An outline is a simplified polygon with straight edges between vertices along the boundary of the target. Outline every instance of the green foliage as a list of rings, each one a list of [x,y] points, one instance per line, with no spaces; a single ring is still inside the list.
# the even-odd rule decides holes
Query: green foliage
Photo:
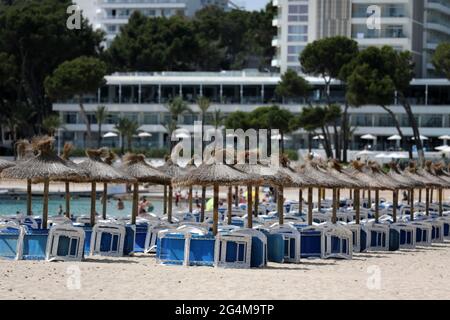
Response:
[[[236,111],[232,113],[231,113],[226,117],[225,122],[225,126],[227,129],[231,129],[235,130],[239,129],[243,129],[244,131],[249,129],[252,128],[250,121],[250,114],[246,112],[240,111]]]
[[[8,74],[14,85],[10,90],[10,96],[14,102],[8,102],[10,108],[15,107],[10,104],[26,103],[32,107],[34,115],[30,121],[32,125],[26,128],[19,128],[23,134],[28,130],[38,131],[43,118],[51,112],[51,102],[47,99],[44,87],[44,81],[61,63],[83,55],[96,56],[100,51],[100,44],[103,38],[103,33],[93,31],[86,19],[82,19],[82,30],[69,30],[66,26],[67,15],[66,11],[71,2],[70,0],[15,0],[0,8],[0,46],[1,50],[0,69],[5,70],[5,65],[13,65]],[[5,101],[3,92],[0,92],[1,100]],[[5,81],[1,80],[0,88],[4,85]]]
[[[278,84],[276,88],[276,94],[281,97],[302,97],[306,96],[311,89],[310,85],[303,77],[299,75],[293,70],[289,69],[286,73],[281,76],[281,80]]]
[[[307,45],[300,56],[300,62],[304,73],[322,77],[340,78],[339,77],[342,67],[354,59],[358,52],[358,46],[357,42],[348,38],[339,36],[317,40]]]
[[[42,126],[47,132],[50,136],[54,136],[57,130],[62,128],[63,126],[62,120],[61,120],[60,116],[56,114],[52,114],[43,119]]]
[[[440,43],[436,49],[436,50],[433,57],[432,62],[437,71],[440,72],[446,76],[446,78],[450,79],[450,42],[443,42],[445,43]]]
[[[286,149],[284,153],[286,154],[289,160],[294,161],[298,161],[299,159],[298,152],[296,150],[290,149]]]
[[[96,89],[105,84],[104,78],[107,73],[106,64],[97,58],[83,56],[63,63],[54,71],[52,75],[47,77],[45,81],[45,87],[49,96],[62,99],[67,98],[71,98],[75,96],[81,97],[85,94],[91,93],[96,91]]]
[[[248,67],[268,68],[274,53],[271,41],[277,30],[271,26],[274,10],[265,10],[258,12],[251,12],[239,10],[233,10],[226,12],[216,6],[209,6],[197,12],[192,19],[180,16],[155,18],[145,17],[137,11],[131,16],[127,25],[123,26],[120,33],[115,39],[104,56],[109,65],[111,71],[188,71],[193,70],[216,71],[224,69],[240,69]]]
[[[172,121],[176,124],[180,115],[181,115],[188,112],[192,113],[192,111],[187,103],[187,102],[184,101],[182,97],[178,96],[177,96],[169,102],[169,104],[165,106],[166,108],[169,112],[171,116]]]
[[[122,153],[123,155],[125,149],[124,144],[124,140],[128,141],[127,142],[128,151],[131,151],[132,147],[132,140],[134,135],[137,135],[139,127],[139,124],[127,118],[119,118],[117,123],[115,126],[115,130],[119,133],[122,138],[121,154]]]

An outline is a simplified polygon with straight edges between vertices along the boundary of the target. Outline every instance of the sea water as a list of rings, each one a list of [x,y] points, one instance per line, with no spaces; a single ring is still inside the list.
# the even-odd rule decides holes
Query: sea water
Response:
[[[12,199],[0,199],[0,216],[5,215],[14,215],[18,212],[26,215],[26,197],[21,198],[16,200]],[[88,198],[78,198],[70,201],[70,208],[71,214],[75,216],[88,215],[90,214],[91,200]],[[125,217],[131,214],[132,206],[132,202],[127,200],[123,201],[124,205],[124,209],[120,211],[117,207],[117,200],[112,199],[107,202],[107,215],[117,217]],[[49,216],[59,215],[60,205],[64,214],[65,210],[65,199],[62,197],[58,199],[49,199]],[[33,215],[42,216],[43,208],[42,198],[32,198],[32,209]],[[163,205],[161,200],[152,200],[151,202],[154,208],[152,212],[156,214],[161,214],[163,210]],[[102,212],[102,204],[100,200],[96,200],[96,210],[100,215]]]

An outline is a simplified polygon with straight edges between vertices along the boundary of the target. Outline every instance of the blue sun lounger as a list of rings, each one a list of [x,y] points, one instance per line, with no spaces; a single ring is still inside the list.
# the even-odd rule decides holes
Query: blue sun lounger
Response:
[[[20,259],[27,260],[45,260],[46,256],[46,250],[47,242],[49,234],[49,230],[43,229],[36,230],[32,229],[28,229],[25,233],[23,238],[23,242],[21,255]]]
[[[391,224],[391,230],[394,230],[398,232],[399,238],[399,249],[414,249],[416,245],[416,228],[407,223],[399,222]]]
[[[253,229],[235,229],[230,232],[231,235],[237,234],[240,235],[250,235],[251,239],[250,268],[261,268],[267,266],[267,238],[265,234],[261,231]]]
[[[171,265],[198,266],[214,266],[214,260],[215,238],[205,228],[187,227],[181,227],[175,230],[163,230],[159,232],[158,237],[159,240],[156,253],[157,258],[160,263]]]
[[[348,259],[352,259],[353,247],[353,232],[341,224],[326,223],[319,226],[323,230],[322,253],[323,258]]]
[[[23,236],[25,232],[24,228],[14,223],[8,223],[0,226],[0,259],[18,260],[21,255],[21,248],[23,240]]]
[[[300,234],[297,229],[291,226],[281,226],[277,225],[268,229],[267,237],[268,255],[268,260],[272,262],[283,263],[296,263],[300,262]]]
[[[123,256],[124,252],[124,248],[126,235],[126,227],[120,224],[108,222],[102,222],[96,224],[92,229],[91,241],[90,246],[90,255],[110,256],[119,257]],[[130,243],[132,243],[134,247],[134,241]]]
[[[144,253],[145,251],[145,244],[148,231],[149,227],[149,223],[138,223],[140,224],[136,224],[136,231],[134,247],[134,252],[139,253]]]
[[[252,240],[252,235],[240,233],[234,232],[236,233],[225,233],[217,235],[215,243],[215,250],[214,265],[215,267],[236,268],[250,268]]]
[[[322,250],[322,244],[324,240],[323,235],[323,231],[320,227],[314,226],[305,226],[297,228],[301,237],[300,258],[322,258],[323,253]]]

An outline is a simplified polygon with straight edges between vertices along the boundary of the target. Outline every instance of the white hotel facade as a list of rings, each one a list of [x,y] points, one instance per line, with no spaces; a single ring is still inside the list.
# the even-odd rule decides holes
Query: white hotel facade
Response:
[[[299,55],[305,46],[309,43],[322,38],[339,35],[351,38],[358,42],[361,47],[389,45],[399,50],[408,50],[413,53],[417,69],[416,73],[418,77],[434,77],[434,70],[430,60],[437,44],[441,42],[450,41],[450,0],[273,0],[273,4],[277,7],[278,13],[273,21],[273,25],[278,31],[272,42],[277,51],[272,63],[273,67],[279,68],[283,74],[288,68],[300,71]],[[380,24],[375,26],[368,18],[374,14],[373,8],[374,4],[378,8],[380,16]]]
[[[162,148],[168,145],[167,132],[164,125],[171,117],[166,108],[168,101],[176,96],[182,96],[190,105],[194,113],[181,116],[178,122],[179,126],[193,132],[194,120],[200,120],[199,111],[195,102],[199,96],[209,97],[212,104],[207,122],[210,126],[213,110],[220,109],[225,117],[232,112],[239,110],[249,112],[258,107],[276,104],[297,114],[306,106],[302,99],[288,101],[275,95],[275,88],[280,79],[280,75],[247,70],[235,72],[209,73],[196,72],[192,73],[116,74],[106,77],[107,85],[101,88],[95,93],[86,97],[84,106],[90,118],[95,141],[98,128],[94,114],[95,109],[100,105],[106,106],[110,116],[102,126],[102,135],[113,130],[119,117],[126,117],[138,123],[141,130],[153,134],[150,138],[135,140],[136,145],[148,148]],[[443,143],[437,137],[450,133],[450,81],[443,79],[418,79],[413,81],[408,95],[419,124],[421,133],[430,138],[425,143],[429,150]],[[370,134],[377,136],[377,149],[384,150],[395,146],[395,142],[386,140],[390,136],[398,133],[388,114],[378,106],[366,106],[359,108],[349,108],[351,126],[356,128],[351,138],[351,148],[358,149],[363,148],[367,141],[361,140],[361,135]],[[85,146],[86,136],[86,127],[79,112],[79,104],[75,101],[61,101],[53,105],[53,110],[59,113],[65,126],[61,133],[62,142],[71,142],[81,149]],[[315,78],[307,78],[314,88],[309,99],[315,104],[325,103],[323,81]],[[287,142],[287,148],[306,149],[308,145],[308,134],[301,129],[291,135],[293,139]],[[403,132],[406,136],[412,136],[412,131],[402,106],[395,104],[391,108],[396,114],[401,124]],[[345,98],[343,88],[338,82],[332,84],[331,94],[334,100],[343,103]],[[117,147],[119,143],[118,138],[104,139],[104,143]],[[315,140],[314,147],[318,146]]]

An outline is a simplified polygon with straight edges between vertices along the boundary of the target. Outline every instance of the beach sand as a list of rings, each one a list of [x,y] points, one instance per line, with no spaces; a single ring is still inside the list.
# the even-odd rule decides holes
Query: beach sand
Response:
[[[355,254],[352,261],[334,260],[304,260],[299,264],[271,264],[265,269],[226,269],[207,267],[160,266],[153,256],[140,256],[129,258],[115,258],[95,257],[83,262],[72,263],[33,261],[0,261],[0,299],[189,299],[200,300],[217,299],[221,300],[234,299],[419,299],[450,299],[450,241],[443,244],[435,244],[431,247],[407,251],[368,253]]]

